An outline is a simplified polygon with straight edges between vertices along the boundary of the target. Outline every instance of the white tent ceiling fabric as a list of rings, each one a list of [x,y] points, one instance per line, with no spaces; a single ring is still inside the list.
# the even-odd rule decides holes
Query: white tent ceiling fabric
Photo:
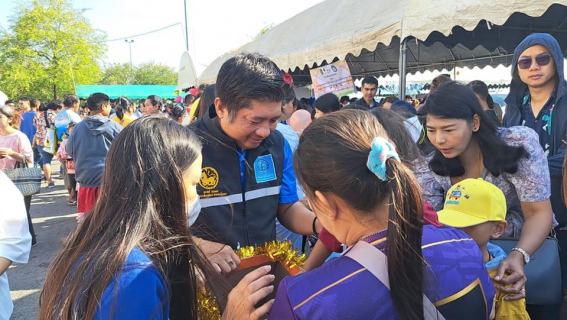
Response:
[[[530,18],[554,13],[552,9],[545,13],[556,1],[544,0],[506,0],[496,1],[474,0],[395,0],[327,0],[306,10],[274,27],[261,37],[216,59],[199,76],[198,83],[213,83],[222,64],[231,57],[241,52],[259,52],[270,58],[283,70],[293,71],[295,81],[297,76],[308,77],[308,69],[338,60],[346,59],[354,76],[371,74],[380,75],[397,73],[400,39],[408,39],[408,73],[447,67],[446,62],[473,61],[467,65],[483,65],[472,60],[482,57],[487,57],[486,65],[509,64],[512,48],[501,49],[499,42],[507,40],[502,33],[513,31],[520,35],[514,39],[515,45],[532,30],[539,29]],[[567,27],[567,20],[564,13],[545,21],[539,28],[554,30]],[[487,35],[488,44],[483,37],[478,36],[474,39],[455,39],[455,31],[460,35],[467,33],[467,37],[481,25],[482,20],[486,20],[483,26],[483,32],[493,31],[499,35]],[[517,24],[527,24],[525,29],[516,27],[500,30],[493,30],[505,23],[515,12],[519,12]],[[556,4],[557,8],[566,9],[565,5]],[[356,70],[357,63],[362,66]]]
[[[197,80],[195,69],[191,58],[189,52],[185,51],[182,55],[180,62],[179,70],[178,75],[178,82],[176,90],[181,90],[196,86]]]

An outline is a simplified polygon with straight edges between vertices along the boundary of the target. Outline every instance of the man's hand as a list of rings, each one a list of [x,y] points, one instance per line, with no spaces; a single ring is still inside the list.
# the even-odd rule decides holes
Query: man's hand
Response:
[[[247,274],[228,295],[228,300],[227,305],[222,317],[223,320],[256,320],[262,318],[271,310],[274,300],[270,300],[257,309],[255,309],[255,305],[261,300],[270,294],[274,290],[274,286],[270,285],[276,276],[268,274],[271,268],[270,266],[263,266]]]
[[[200,240],[199,246],[213,267],[216,271],[223,274],[227,274],[234,270],[236,270],[240,264],[240,259],[232,249],[230,246],[215,242],[203,240]]]

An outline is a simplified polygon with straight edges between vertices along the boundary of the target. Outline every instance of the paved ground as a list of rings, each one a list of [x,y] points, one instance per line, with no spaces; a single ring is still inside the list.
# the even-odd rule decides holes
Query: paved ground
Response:
[[[12,298],[14,302],[14,311],[11,319],[18,320],[38,319],[38,305],[39,293],[43,284],[50,263],[54,256],[61,248],[61,239],[74,231],[76,224],[76,207],[67,205],[67,192],[63,185],[63,181],[55,174],[56,188],[47,189],[45,181],[42,185],[41,193],[32,197],[31,214],[37,239],[37,245],[32,248],[28,264],[16,264],[11,266],[7,272],[9,280]],[[54,161],[53,172],[58,172],[59,168]]]

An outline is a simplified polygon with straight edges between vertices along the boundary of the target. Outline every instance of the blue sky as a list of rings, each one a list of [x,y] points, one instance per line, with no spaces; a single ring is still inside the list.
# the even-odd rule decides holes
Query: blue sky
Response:
[[[212,0],[187,0],[189,48],[198,75],[210,63],[223,53],[236,48],[248,42],[265,26],[271,24],[278,24],[323,0],[289,0],[285,1],[265,0],[238,0],[234,1]],[[183,0],[74,0],[74,8],[87,8],[85,15],[95,28],[103,30],[107,33],[109,40],[127,37],[158,29],[178,23],[180,24],[152,34],[132,38],[132,59],[134,64],[152,61],[166,64],[178,69],[180,58],[185,48]],[[129,53],[128,44],[122,40],[109,42],[105,60],[109,63],[129,62]],[[8,20],[19,0],[0,0],[0,25],[5,28],[9,25]]]

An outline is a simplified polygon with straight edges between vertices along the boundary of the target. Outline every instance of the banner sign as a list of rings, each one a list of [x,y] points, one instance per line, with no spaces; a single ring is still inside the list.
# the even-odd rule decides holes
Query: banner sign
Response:
[[[310,71],[313,87],[315,98],[327,93],[333,93],[339,96],[347,95],[355,92],[353,80],[348,66],[346,62],[342,60],[317,68],[311,69]]]

